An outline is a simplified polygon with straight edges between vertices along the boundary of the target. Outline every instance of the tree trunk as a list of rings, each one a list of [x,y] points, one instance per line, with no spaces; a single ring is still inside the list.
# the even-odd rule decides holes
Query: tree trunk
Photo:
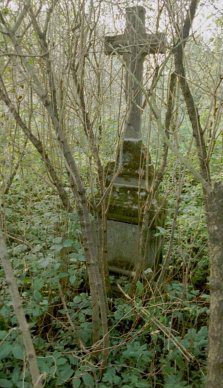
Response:
[[[15,107],[10,99],[5,87],[2,77],[0,75],[0,100],[4,101],[5,105],[6,105],[13,116],[15,120],[22,130],[27,137],[36,149],[40,155],[51,178],[54,185],[57,190],[59,196],[64,207],[67,211],[71,211],[72,209],[69,198],[63,186],[63,184],[60,180],[52,163],[51,162],[49,157],[45,150],[42,142],[32,133],[30,129],[22,119]]]
[[[14,309],[21,333],[28,361],[29,367],[30,372],[32,380],[32,384],[34,388],[43,388],[44,384],[43,381],[43,375],[40,374],[36,355],[28,325],[23,308],[22,303],[21,297],[20,297],[12,267],[10,261],[5,243],[1,229],[0,230],[0,257],[5,274],[6,279],[9,290],[11,296]]]
[[[205,141],[204,132],[201,126],[199,113],[187,79],[183,61],[184,57],[184,46],[189,35],[189,32],[199,0],[191,0],[189,11],[182,30],[182,39],[177,44],[174,49],[175,70],[179,80],[182,92],[193,131],[200,167],[200,172],[206,185],[203,185],[203,193],[206,212],[209,243],[210,271],[210,311],[208,355],[207,377],[206,388],[222,388],[223,384],[223,183],[215,183],[214,187],[212,190],[210,173]]]
[[[206,207],[209,241],[210,263],[210,310],[209,333],[208,365],[208,373],[206,385],[206,388],[222,388],[223,384],[223,183],[215,183],[214,188],[206,197]]]

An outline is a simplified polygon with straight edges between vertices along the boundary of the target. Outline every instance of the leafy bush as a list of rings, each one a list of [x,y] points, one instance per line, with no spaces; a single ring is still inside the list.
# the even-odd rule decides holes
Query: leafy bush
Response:
[[[201,206],[201,201],[195,186],[187,185],[183,194],[171,262],[166,278],[171,277],[171,281],[167,281],[161,296],[153,298],[147,280],[138,282],[133,305],[120,294],[109,300],[110,310],[109,317],[111,340],[111,348],[107,367],[103,370],[99,368],[100,354],[96,357],[92,354],[91,300],[86,280],[85,259],[80,239],[80,229],[78,219],[75,213],[67,214],[61,210],[57,200],[45,186],[32,187],[28,181],[29,189],[23,187],[16,181],[6,203],[8,243],[19,290],[23,298],[27,318],[29,322],[41,372],[46,376],[45,388],[67,387],[76,388],[94,387],[101,388],[121,387],[126,388],[153,388],[198,388],[202,387],[206,364],[207,330],[206,321],[208,296],[204,291],[207,279],[207,254],[206,247],[201,246],[207,237],[202,221],[203,213],[194,210]],[[2,270],[0,272],[0,388],[30,388],[30,381],[25,354]],[[113,283],[121,282],[123,289],[128,293],[129,279],[125,277],[117,277],[113,275],[111,279]],[[165,231],[165,237],[168,242],[171,226],[171,213],[170,211]],[[184,270],[188,274],[185,282]]]

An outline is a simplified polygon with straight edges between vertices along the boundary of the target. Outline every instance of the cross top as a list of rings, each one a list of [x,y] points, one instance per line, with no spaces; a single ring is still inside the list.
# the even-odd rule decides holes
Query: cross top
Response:
[[[105,54],[110,55],[118,54],[123,55],[126,71],[126,97],[128,109],[128,114],[125,127],[124,136],[124,141],[141,141],[141,113],[143,78],[143,64],[146,54],[165,53],[165,36],[163,33],[151,34],[146,34],[145,23],[145,8],[141,6],[132,7],[126,8],[126,25],[124,33],[119,35],[105,37]]]

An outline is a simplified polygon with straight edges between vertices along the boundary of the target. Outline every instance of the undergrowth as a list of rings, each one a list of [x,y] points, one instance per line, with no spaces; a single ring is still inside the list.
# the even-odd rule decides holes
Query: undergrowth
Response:
[[[45,184],[33,186],[33,176],[23,183],[16,179],[4,205],[5,220],[4,225],[11,259],[33,339],[41,372],[45,374],[45,388],[93,387],[104,388],[118,387],[129,388],[200,388],[203,384],[206,369],[207,327],[207,308],[208,304],[207,283],[208,260],[207,255],[207,239],[203,218],[201,195],[197,187],[191,182],[187,182],[184,187],[169,269],[165,276],[165,283],[161,293],[155,295],[148,281],[144,279],[137,283],[137,288],[134,300],[128,300],[123,293],[128,294],[130,283],[129,278],[110,275],[112,286],[119,284],[125,293],[118,292],[116,287],[113,295],[109,299],[109,321],[111,345],[107,369],[101,369],[100,357],[96,357],[91,338],[91,303],[85,266],[85,260],[80,238],[80,230],[77,215],[73,213],[67,214],[61,210],[59,200]],[[2,270],[0,268],[0,387],[11,388],[30,388],[30,379],[23,346]],[[172,214],[170,209],[166,225],[164,254],[167,249],[172,221]],[[169,204],[174,212],[174,199],[169,198]]]

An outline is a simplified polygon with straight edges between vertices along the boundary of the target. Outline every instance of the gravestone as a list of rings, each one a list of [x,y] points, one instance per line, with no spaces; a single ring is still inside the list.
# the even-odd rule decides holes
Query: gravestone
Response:
[[[125,83],[126,93],[127,115],[125,123],[123,143],[120,158],[120,174],[114,179],[107,219],[107,233],[108,263],[110,267],[129,269],[135,268],[141,256],[140,245],[140,234],[142,229],[143,211],[149,193],[154,171],[148,156],[149,154],[142,142],[141,126],[143,74],[143,63],[146,55],[165,52],[165,37],[163,33],[153,34],[147,34],[145,28],[145,8],[140,6],[126,8],[126,27],[123,35],[107,36],[105,40],[105,54],[110,55],[120,54],[125,65],[126,79]],[[144,267],[154,267],[160,255],[160,238],[155,237],[156,226],[163,224],[160,217],[156,217],[158,203],[154,198],[148,210],[147,219],[148,226],[144,251],[145,258]],[[114,163],[110,163],[107,167],[107,186],[113,178]]]

